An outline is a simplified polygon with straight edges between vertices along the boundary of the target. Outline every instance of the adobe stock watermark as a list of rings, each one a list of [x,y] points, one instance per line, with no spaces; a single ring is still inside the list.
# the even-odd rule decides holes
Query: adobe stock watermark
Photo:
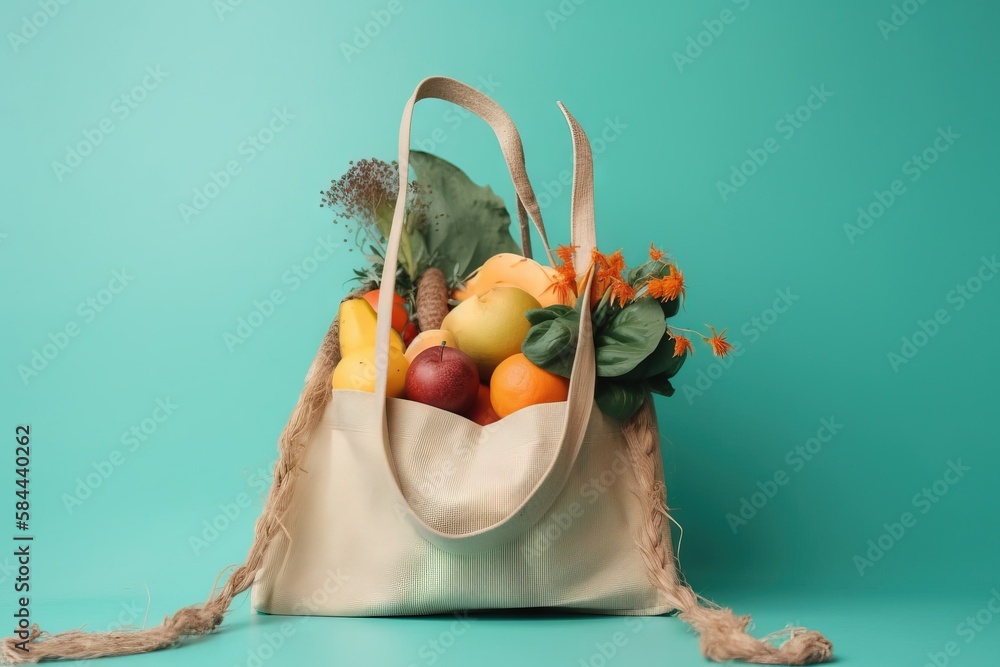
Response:
[[[109,105],[109,114],[101,119],[92,127],[85,128],[82,132],[82,138],[75,143],[66,145],[62,163],[57,160],[52,161],[51,166],[58,182],[62,182],[64,178],[81,166],[85,160],[89,156],[120,126],[116,123],[125,122],[149,96],[152,92],[158,88],[169,75],[157,65],[146,67],[143,77],[137,84],[114,98]]]
[[[553,8],[548,9],[544,12],[544,16],[549,26],[551,31],[554,32],[576,12],[577,8],[585,4],[589,0],[562,0]]]
[[[307,619],[309,614],[322,613],[333,596],[340,592],[351,579],[349,575],[342,572],[340,567],[325,570],[325,577],[322,584],[315,589],[306,600],[302,600],[293,605],[292,609],[295,614],[302,615],[302,623]]]
[[[442,116],[442,122],[429,132],[427,137],[420,139],[415,139],[411,142],[413,146],[425,152],[433,153],[439,146],[447,141],[450,133],[458,130],[468,118],[475,116],[471,112],[462,107],[452,105],[447,108]],[[491,96],[502,86],[502,82],[496,81],[493,74],[484,76],[480,75],[474,86],[477,90]]]
[[[298,616],[296,621],[283,621],[275,630],[263,632],[263,639],[254,647],[247,649],[245,658],[242,663],[235,663],[232,667],[261,667],[276,655],[298,631],[296,626],[306,623],[312,618],[312,614],[322,614],[330,598],[342,589],[345,583],[351,580],[349,576],[341,572],[340,568],[326,570],[323,582],[311,593],[307,599],[296,602],[292,608],[292,614]]]
[[[731,165],[729,177],[725,180],[716,180],[716,188],[724,203],[741,188],[768,162],[770,158],[780,150],[783,141],[789,141],[823,107],[834,94],[823,85],[810,87],[810,93],[803,103],[777,120],[773,126],[781,139],[772,136],[763,141],[761,146],[748,148],[745,152],[747,159]]]
[[[48,332],[47,341],[30,351],[30,360],[17,366],[17,372],[23,384],[27,386],[44,371],[71,345],[74,339],[80,335],[86,326],[91,324],[117,300],[119,295],[131,284],[134,278],[126,266],[119,270],[112,271],[110,279],[105,286],[80,302],[75,310],[77,318],[70,318],[54,332]]]
[[[892,34],[899,31],[920,9],[929,0],[903,0],[902,2],[892,5],[890,14],[887,19],[880,18],[876,23],[876,27],[879,29],[884,41],[888,41]]]
[[[756,483],[757,490],[747,496],[740,497],[738,508],[733,512],[727,513],[725,518],[734,535],[751,521],[765,508],[781,489],[790,483],[794,475],[804,469],[806,465],[819,455],[825,445],[831,442],[844,426],[836,421],[834,416],[822,418],[814,436],[809,438],[786,453],[784,460],[786,466],[775,470],[769,478]]]
[[[264,298],[254,300],[251,309],[244,315],[237,316],[235,328],[222,334],[223,341],[230,353],[248,341],[256,331],[272,318],[279,308],[287,302],[288,295],[297,291],[332,257],[335,251],[341,244],[332,239],[332,233],[324,237],[317,237],[313,249],[283,272],[279,279],[282,287],[273,288]]]
[[[739,330],[740,334],[747,337],[748,341],[745,345],[740,339],[732,339],[733,349],[726,357],[714,358],[706,367],[698,369],[694,382],[685,382],[681,389],[688,405],[692,405],[695,399],[704,395],[746,351],[748,345],[757,342],[763,334],[770,330],[783,314],[787,313],[791,306],[801,298],[792,292],[792,288],[775,289],[775,298],[771,305],[742,324]]]
[[[161,427],[165,423],[172,417],[179,407],[170,397],[156,399],[152,410],[148,415],[122,433],[119,439],[120,447],[111,451],[106,458],[92,462],[90,471],[85,475],[79,476],[75,479],[75,486],[72,492],[64,492],[61,498],[67,513],[71,515],[89,499],[97,489],[104,485],[127,460],[150,440]]]
[[[564,511],[557,509],[551,513],[533,529],[531,541],[522,548],[522,552],[526,558],[538,558],[571,529],[575,522],[583,516],[589,507],[593,506],[603,495],[617,483],[619,479],[631,469],[630,463],[624,452],[618,451],[609,467],[580,485],[574,500],[567,505]]]
[[[410,662],[407,667],[430,667],[435,664],[464,636],[471,626],[474,619],[471,618],[468,611],[454,612],[452,615],[455,619],[446,629],[422,643],[416,652],[421,662]]]
[[[956,640],[947,641],[942,647],[940,651],[932,651],[927,653],[927,660],[922,667],[946,667],[950,664],[952,659],[958,657],[961,653],[963,646],[971,644],[1000,614],[1000,590],[993,588],[990,592],[991,596],[975,614],[970,614],[957,624],[954,631],[958,638],[962,640],[961,644]]]
[[[62,10],[72,0],[37,0],[38,10],[23,16],[17,32],[11,31],[7,33],[8,41],[15,55],[42,31]]]
[[[213,8],[220,22],[225,21],[226,17],[244,4],[245,0],[213,0]]]
[[[190,202],[181,202],[177,207],[183,221],[188,224],[195,218],[201,215],[231,184],[234,178],[242,173],[244,167],[252,162],[271,145],[275,138],[286,130],[295,117],[285,106],[281,109],[273,108],[271,116],[259,130],[248,135],[237,146],[235,150],[236,156],[226,162],[220,170],[210,170],[207,179],[202,186],[193,188]]]
[[[673,51],[672,58],[679,73],[683,73],[686,67],[690,66],[708,50],[725,31],[726,27],[734,23],[739,15],[731,9],[725,8],[719,13],[718,17],[703,20],[702,25],[704,29],[687,38],[683,51]],[[751,0],[731,0],[732,4],[741,12],[745,11],[751,4]]]
[[[897,521],[883,523],[881,533],[866,543],[866,552],[853,556],[853,564],[862,578],[866,571],[874,566],[913,528],[917,525],[920,515],[926,515],[947,495],[952,487],[961,481],[972,468],[962,464],[961,459],[947,461],[946,466],[941,476],[923,488],[911,498],[911,504],[916,513],[910,511],[902,512]]]
[[[613,120],[609,117],[605,118],[603,126],[599,132],[590,136],[593,157],[597,157],[607,151],[610,146],[617,142],[629,125],[621,121],[620,116],[615,116]],[[540,209],[545,209],[564,192],[570,189],[572,182],[572,171],[567,169],[560,172],[555,179],[542,181],[541,188],[536,189],[537,199]]]
[[[260,667],[273,658],[282,647],[298,632],[291,621],[284,621],[274,630],[263,632],[263,640],[255,647],[247,649],[246,658],[242,663],[243,667]],[[238,663],[232,667],[241,667]]]
[[[848,241],[853,245],[856,238],[865,234],[909,190],[904,179],[898,178],[890,182],[886,190],[875,190],[872,194],[873,198],[867,204],[858,207],[855,223],[844,223],[843,228]],[[902,164],[900,168],[903,176],[911,183],[915,183],[940,159],[941,155],[949,151],[961,136],[953,131],[951,125],[946,128],[937,127],[937,134],[930,144],[918,154],[914,154]]]
[[[945,294],[945,302],[950,308],[943,307],[936,309],[929,319],[918,319],[913,332],[900,338],[900,347],[896,350],[892,350],[887,353],[887,360],[894,373],[898,373],[901,367],[910,363],[951,320],[953,314],[963,310],[968,304],[1000,271],[1000,266],[995,253],[989,258],[983,256],[979,265],[972,275]]]
[[[476,449],[482,447],[487,447],[490,439],[497,431],[496,423],[484,426],[481,430],[481,436],[477,442],[457,438],[452,441],[450,455],[428,469],[422,471],[421,475],[412,486],[407,496],[413,498],[414,493],[422,500],[431,500],[457,472],[465,470],[457,462],[471,460]],[[403,525],[407,525],[411,518],[411,510],[396,500],[393,505],[397,520]],[[387,361],[380,359],[376,364],[384,368]]]
[[[148,610],[149,600],[144,601],[146,606],[141,605],[138,601],[133,600],[128,602],[123,601],[120,605],[118,614],[115,619],[101,630],[105,632],[115,632],[130,629],[141,626],[140,621],[144,621]],[[75,663],[75,667],[85,667],[99,663],[99,659],[90,659],[80,661]]]
[[[339,47],[345,60],[349,64],[366,49],[394,22],[395,18],[404,12],[408,3],[413,1],[405,2],[401,0],[388,0],[385,6],[370,12],[371,19],[363,24],[355,26],[351,42],[341,41]]]
[[[215,515],[203,521],[199,532],[189,535],[188,544],[194,556],[199,556],[220,538],[248,508],[259,506],[270,488],[272,479],[272,467],[263,466],[251,471],[244,471],[244,479],[250,490],[238,492],[235,497],[218,505],[218,510]]]
[[[579,667],[605,667],[618,656],[621,651],[629,644],[631,637],[641,632],[651,621],[650,617],[624,617],[623,622],[629,631],[616,631],[604,640],[595,642],[593,652],[587,656],[579,659],[578,663]]]

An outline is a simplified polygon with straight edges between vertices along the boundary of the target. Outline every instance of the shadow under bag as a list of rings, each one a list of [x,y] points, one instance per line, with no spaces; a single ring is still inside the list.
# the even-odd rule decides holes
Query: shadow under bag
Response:
[[[253,607],[270,614],[344,616],[387,616],[540,607],[619,615],[657,615],[675,611],[701,635],[701,650],[708,659],[796,665],[823,662],[832,658],[832,644],[819,632],[793,627],[760,640],[745,632],[751,619],[701,599],[679,576],[671,543],[658,431],[651,398],[624,424],[606,416],[593,403],[596,369],[588,298],[584,298],[567,401],[530,406],[487,426],[418,402],[386,397],[386,363],[379,366],[374,393],[331,389],[330,376],[340,359],[337,320],[333,322],[308,373],[305,387],[280,439],[274,481],[246,560],[205,603],[185,608],[155,627],[133,632],[85,633],[77,630],[49,636],[34,625],[27,652],[16,646],[22,639],[5,638],[0,657],[12,663],[139,653],[165,648],[185,636],[210,632],[220,624],[233,598],[251,586]],[[524,255],[530,256],[529,217],[550,252],[538,204],[526,174],[521,138],[508,115],[489,97],[451,78],[431,77],[420,83],[404,109],[399,138],[400,188],[382,274],[376,336],[376,359],[389,356],[392,299],[404,216],[412,112],[419,99],[436,98],[452,102],[483,118],[497,135],[514,184]],[[589,141],[574,117],[560,104],[572,132],[574,161],[571,225],[577,267],[585,268],[596,245],[592,156]]]

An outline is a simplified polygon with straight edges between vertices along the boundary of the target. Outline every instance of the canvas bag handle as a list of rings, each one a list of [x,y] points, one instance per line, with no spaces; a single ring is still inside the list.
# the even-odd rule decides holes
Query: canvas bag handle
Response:
[[[577,347],[571,374],[563,430],[557,452],[537,483],[520,505],[504,518],[488,527],[462,533],[448,533],[430,526],[411,508],[402,491],[390,446],[386,413],[386,396],[390,317],[400,241],[404,219],[412,115],[415,104],[421,99],[436,98],[460,104],[485,120],[495,130],[506,157],[515,153],[511,144],[516,138],[502,124],[507,114],[497,115],[498,104],[483,104],[484,95],[456,81],[442,77],[433,77],[420,82],[404,110],[399,135],[399,156],[400,192],[387,245],[379,298],[376,337],[376,406],[374,418],[382,440],[393,499],[403,510],[419,534],[426,540],[444,550],[455,553],[475,553],[506,543],[537,523],[562,491],[579,452],[592,410],[596,370],[588,296],[583,298]],[[579,150],[574,140],[574,179],[572,223],[574,241],[589,242],[595,238],[593,208],[593,174],[589,146],[583,151]],[[516,191],[523,193],[531,192],[523,164],[509,164]],[[580,256],[589,256],[591,247],[578,249]],[[586,137],[577,124],[576,136],[586,142]],[[584,294],[589,295],[591,280],[587,280]]]

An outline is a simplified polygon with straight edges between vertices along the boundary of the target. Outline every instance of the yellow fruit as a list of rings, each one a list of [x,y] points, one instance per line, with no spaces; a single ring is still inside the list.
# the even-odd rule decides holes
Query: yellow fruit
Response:
[[[530,325],[524,314],[527,310],[540,308],[538,300],[518,287],[495,287],[478,296],[469,298],[450,311],[443,321],[441,328],[454,334],[457,340],[458,349],[466,353],[477,363],[482,382],[488,382],[493,370],[506,358],[519,352]]]
[[[377,316],[374,310],[365,299],[358,298],[347,300],[341,303],[339,311],[339,336],[341,355],[345,356],[355,350],[365,347],[374,345],[376,328]],[[390,346],[402,351],[404,347],[400,334],[392,328],[390,334]]]
[[[415,356],[426,349],[440,345],[444,343],[447,347],[458,348],[456,337],[452,332],[438,329],[420,332],[405,350],[405,356],[408,361],[412,362]]]
[[[369,346],[357,348],[345,355],[337,365],[332,376],[332,385],[334,389],[341,389],[374,392],[376,380],[375,351],[374,344]],[[402,397],[405,392],[405,379],[409,364],[402,351],[394,347],[390,347],[387,375],[387,387],[386,396],[391,397]]]
[[[500,253],[493,256],[469,276],[464,287],[453,291],[452,298],[463,301],[474,296],[480,296],[492,288],[501,286],[521,288],[536,299],[542,307],[557,304],[573,305],[574,295],[570,294],[563,300],[552,287],[559,274],[554,268],[542,265],[535,261],[513,253]]]
[[[535,366],[523,354],[518,353],[503,361],[496,369],[492,377],[490,387],[490,402],[496,413],[502,418],[520,409],[537,404],[566,401],[568,396],[569,380]]]

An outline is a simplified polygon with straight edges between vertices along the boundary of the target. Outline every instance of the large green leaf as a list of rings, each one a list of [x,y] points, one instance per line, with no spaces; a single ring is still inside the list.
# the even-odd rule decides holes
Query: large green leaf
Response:
[[[628,305],[602,329],[595,339],[597,368],[597,376],[602,377],[613,377],[620,376],[632,370],[655,350],[665,330],[663,313],[658,302],[650,297],[639,299]]]
[[[627,383],[604,379],[600,379],[597,384],[595,391],[595,400],[598,406],[604,414],[620,421],[624,421],[631,417],[642,406],[646,395],[644,386],[639,383]]]
[[[646,381],[647,386],[652,392],[669,397],[673,395],[675,390],[669,379],[663,375],[648,378]]]
[[[577,345],[579,325],[579,312],[570,308],[566,313],[553,319],[548,319],[532,325],[522,345],[522,353],[535,365],[550,372],[566,377],[570,376]]]
[[[410,151],[410,162],[419,183],[429,187],[429,192],[420,196],[427,203],[426,226],[421,232],[424,242],[420,252],[421,259],[431,266],[441,269],[445,276],[463,278],[493,255],[504,252],[520,253],[520,249],[510,233],[510,217],[501,198],[487,186],[476,185],[456,166],[431,154],[420,151]]]
[[[688,355],[674,356],[675,346],[675,340],[665,333],[661,337],[656,349],[632,370],[624,375],[623,379],[638,379],[661,375],[667,378],[673,377],[680,369]]]
[[[573,310],[572,307],[560,304],[554,304],[544,308],[527,310],[524,315],[531,325],[534,325],[543,322],[556,319],[567,314]]]

